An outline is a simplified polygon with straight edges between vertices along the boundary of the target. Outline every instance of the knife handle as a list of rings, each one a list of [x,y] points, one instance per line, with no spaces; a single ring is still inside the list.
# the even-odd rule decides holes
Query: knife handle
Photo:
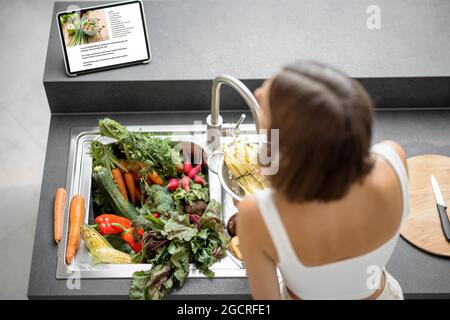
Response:
[[[437,204],[439,215],[441,221],[441,225],[445,236],[448,242],[449,241],[450,243],[450,223],[449,219],[447,215],[447,210],[446,212],[447,207],[439,204]]]

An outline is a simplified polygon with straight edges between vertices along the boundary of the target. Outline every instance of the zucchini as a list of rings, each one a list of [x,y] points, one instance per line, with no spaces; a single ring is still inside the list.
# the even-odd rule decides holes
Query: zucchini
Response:
[[[93,171],[93,175],[94,181],[97,187],[100,191],[105,197],[110,207],[114,211],[113,213],[126,218],[132,221],[137,219],[140,215],[136,208],[123,197],[115,183],[110,172],[105,168],[100,166],[96,166]]]

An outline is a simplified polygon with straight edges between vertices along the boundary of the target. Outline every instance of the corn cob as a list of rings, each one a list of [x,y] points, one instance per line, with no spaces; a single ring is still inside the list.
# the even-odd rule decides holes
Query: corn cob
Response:
[[[132,263],[130,255],[110,247],[102,247],[95,249],[91,252],[92,256],[92,260],[94,264],[102,263],[121,264],[128,264]]]
[[[91,227],[87,225],[83,225],[81,231],[81,236],[86,246],[91,254],[93,263],[95,264],[102,263],[107,263],[124,264],[131,263],[131,259],[130,255],[120,251],[113,248],[110,243],[99,234],[96,230]]]

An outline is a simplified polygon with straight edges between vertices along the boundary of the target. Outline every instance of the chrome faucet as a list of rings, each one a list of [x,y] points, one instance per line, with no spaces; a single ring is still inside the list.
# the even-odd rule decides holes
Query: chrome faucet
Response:
[[[218,75],[213,81],[212,88],[211,109],[211,113],[206,120],[208,132],[208,144],[214,143],[215,147],[212,149],[215,149],[220,146],[220,141],[214,141],[216,138],[220,140],[222,126],[223,124],[223,119],[220,115],[220,89],[222,84],[226,84],[235,90],[244,100],[250,109],[255,123],[256,131],[259,132],[260,128],[260,118],[259,120],[260,107],[256,99],[249,89],[239,80],[229,75]],[[238,121],[238,127],[243,120],[241,116],[242,120]]]

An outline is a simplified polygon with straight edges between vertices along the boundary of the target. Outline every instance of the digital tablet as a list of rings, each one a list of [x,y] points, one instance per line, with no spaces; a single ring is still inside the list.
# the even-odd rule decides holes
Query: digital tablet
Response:
[[[143,5],[141,1],[136,0],[83,8],[58,13],[57,18],[66,71],[69,76],[74,76],[91,72],[149,62],[151,58],[150,48],[147,31]]]

